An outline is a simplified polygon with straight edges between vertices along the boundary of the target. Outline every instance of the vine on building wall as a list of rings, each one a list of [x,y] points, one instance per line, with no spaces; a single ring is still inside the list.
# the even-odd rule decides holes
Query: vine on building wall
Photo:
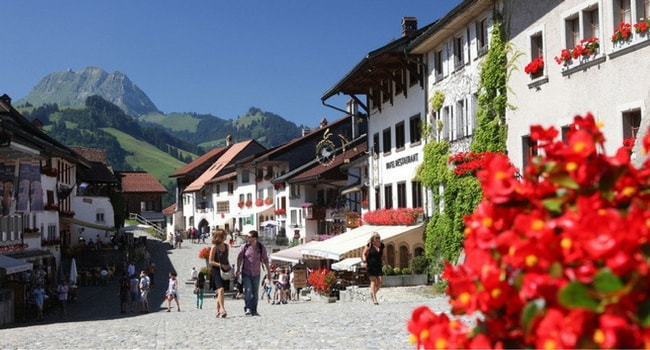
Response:
[[[417,172],[424,186],[432,189],[435,209],[426,229],[425,238],[425,252],[430,261],[439,267],[443,260],[455,262],[461,254],[464,236],[464,225],[463,218],[474,210],[483,196],[480,185],[474,173],[454,174],[449,165],[450,154],[449,145],[446,141],[428,143],[424,148],[424,160]],[[478,92],[477,125],[470,148],[474,152],[506,152],[507,127],[505,120],[505,111],[509,106],[507,102],[507,80],[510,69],[508,62],[509,47],[504,39],[500,23],[495,20],[491,36],[489,50],[481,68]],[[434,99],[439,110],[442,106],[439,96],[434,95],[430,101],[433,109]],[[440,186],[445,187],[441,196]]]

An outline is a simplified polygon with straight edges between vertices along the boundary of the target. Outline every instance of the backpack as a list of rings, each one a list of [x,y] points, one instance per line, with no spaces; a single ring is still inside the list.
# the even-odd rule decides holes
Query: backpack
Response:
[[[147,277],[145,276],[140,279],[140,290],[149,290],[149,282]]]

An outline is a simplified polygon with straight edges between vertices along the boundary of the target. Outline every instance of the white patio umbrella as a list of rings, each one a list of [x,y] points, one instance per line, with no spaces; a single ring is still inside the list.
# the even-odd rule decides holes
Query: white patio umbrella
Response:
[[[262,221],[260,224],[261,227],[272,227],[277,226],[277,222],[272,220],[268,220],[266,221]]]
[[[69,277],[69,282],[72,286],[72,284],[76,284],[78,275],[76,263],[76,261],[74,257],[71,262],[70,272]]]

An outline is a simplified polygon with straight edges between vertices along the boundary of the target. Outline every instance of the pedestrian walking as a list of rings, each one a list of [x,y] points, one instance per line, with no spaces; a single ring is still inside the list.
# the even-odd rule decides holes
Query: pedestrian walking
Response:
[[[149,313],[148,295],[150,290],[150,285],[151,285],[149,277],[147,275],[146,271],[142,270],[140,274],[139,287],[140,291],[141,311],[143,313]]]
[[[231,267],[229,261],[229,246],[225,244],[226,236],[224,229],[218,229],[213,232],[212,245],[210,252],[209,263],[211,267],[211,274],[210,287],[216,292],[216,303],[215,316],[218,318],[224,318],[227,316],[227,312],[225,308],[224,297],[225,290],[229,289],[230,280],[224,280],[221,275],[221,271],[230,271]]]
[[[202,309],[204,293],[204,289],[206,280],[204,272],[200,271],[202,272],[199,272],[197,277],[195,281],[194,282],[196,293],[195,291],[196,299],[196,306],[198,309]]]
[[[244,310],[246,316],[259,316],[257,308],[259,296],[261,268],[263,265],[269,279],[271,278],[271,272],[269,266],[269,261],[266,248],[259,241],[259,235],[257,231],[251,230],[247,235],[247,243],[240,248],[237,259],[237,268],[236,275],[241,275],[244,288],[245,298],[245,305]]]
[[[370,282],[370,292],[374,304],[378,306],[377,292],[382,287],[383,281],[383,273],[382,269],[385,262],[384,250],[385,246],[381,241],[380,235],[374,231],[369,240],[362,253],[362,261],[366,264],[367,272]]]
[[[168,307],[167,312],[171,312],[171,301],[175,301],[177,308],[179,312],[181,311],[180,307],[178,291],[178,285],[177,276],[176,272],[173,271],[169,273],[169,278],[168,287],[166,293],[166,298],[168,303]]]

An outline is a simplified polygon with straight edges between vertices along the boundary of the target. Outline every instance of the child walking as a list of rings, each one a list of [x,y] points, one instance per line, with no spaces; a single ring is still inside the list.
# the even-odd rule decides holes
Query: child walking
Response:
[[[198,288],[198,292],[196,295],[196,306],[198,309],[202,309],[204,293],[204,289],[206,280],[205,278],[205,274],[201,271],[202,272],[199,272],[198,276],[194,283],[195,287]]]
[[[169,273],[169,281],[168,288],[166,292],[166,296],[168,303],[168,307],[167,312],[171,312],[171,303],[173,299],[176,303],[177,309],[180,313],[180,306],[178,294],[178,285],[177,276],[176,272],[173,271]]]

